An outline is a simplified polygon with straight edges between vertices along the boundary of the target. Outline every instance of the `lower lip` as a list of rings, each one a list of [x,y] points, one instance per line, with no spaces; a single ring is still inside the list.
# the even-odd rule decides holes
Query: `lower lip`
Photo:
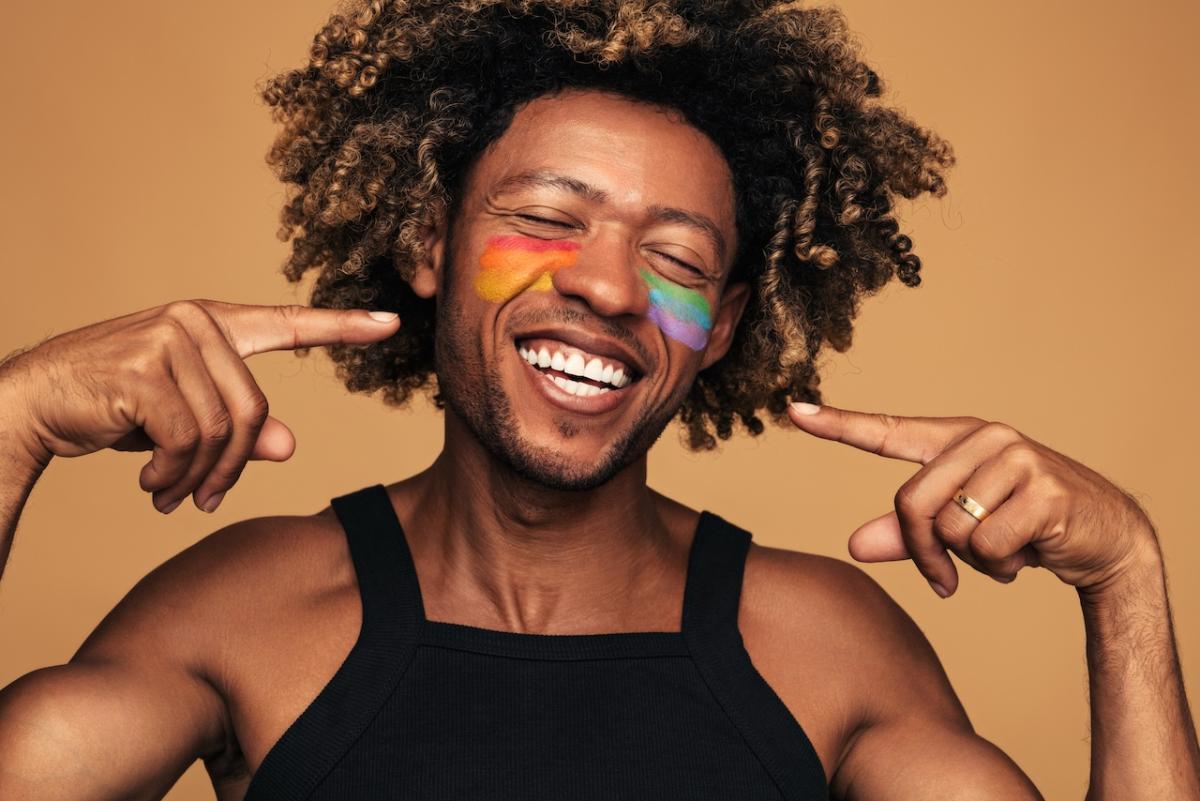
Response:
[[[619,389],[614,388],[607,392],[588,396],[579,396],[573,395],[559,387],[545,374],[531,365],[513,350],[535,388],[551,403],[567,411],[584,414],[600,414],[610,411],[622,403],[633,383]]]

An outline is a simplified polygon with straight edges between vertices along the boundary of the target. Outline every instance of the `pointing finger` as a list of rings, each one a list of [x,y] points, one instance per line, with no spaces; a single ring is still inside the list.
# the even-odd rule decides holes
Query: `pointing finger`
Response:
[[[399,328],[398,314],[390,312],[374,312],[363,309],[329,309],[295,305],[276,306],[237,304],[205,300],[203,304],[224,331],[231,345],[242,358],[262,352],[335,344],[365,344],[384,339],[394,334]]]
[[[788,409],[789,418],[798,427],[815,436],[844,443],[881,456],[926,464],[951,444],[983,425],[985,421],[972,417],[909,417],[878,413],[869,413],[793,402]]]

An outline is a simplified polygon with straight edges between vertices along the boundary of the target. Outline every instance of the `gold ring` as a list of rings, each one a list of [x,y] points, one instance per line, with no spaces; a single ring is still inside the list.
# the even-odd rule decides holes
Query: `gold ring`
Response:
[[[990,512],[975,500],[969,496],[960,488],[954,497],[954,501],[963,509],[974,517],[981,522]]]

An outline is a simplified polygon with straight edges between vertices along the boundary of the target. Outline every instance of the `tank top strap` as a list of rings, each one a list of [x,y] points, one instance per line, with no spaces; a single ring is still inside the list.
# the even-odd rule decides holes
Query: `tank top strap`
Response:
[[[249,798],[306,798],[361,736],[405,674],[414,656],[423,613],[410,552],[384,485],[376,484],[331,499],[331,505],[344,529],[359,588],[362,610],[359,636],[334,676],[267,754],[246,791]]]
[[[381,484],[375,484],[331,499],[331,505],[345,530],[351,556],[358,580],[364,615],[363,629],[406,640],[415,639],[425,616],[414,563],[405,535],[385,487]]]
[[[828,793],[822,765],[808,737],[786,706],[753,665],[738,627],[738,612],[746,561],[752,537],[749,532],[705,510],[699,520],[689,559],[689,572],[685,587],[682,634],[689,652],[705,683],[773,780],[783,799],[826,797]]]
[[[737,635],[737,616],[745,562],[752,534],[707,511],[702,511],[696,529],[691,549],[684,595],[682,629],[684,636],[715,644]]]

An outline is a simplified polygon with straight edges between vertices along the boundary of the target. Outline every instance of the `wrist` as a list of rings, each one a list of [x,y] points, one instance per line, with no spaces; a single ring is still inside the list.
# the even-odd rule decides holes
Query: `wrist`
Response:
[[[1151,529],[1148,535],[1135,538],[1136,543],[1119,565],[1114,568],[1105,579],[1089,586],[1076,588],[1081,601],[1086,606],[1102,606],[1113,602],[1124,604],[1132,597],[1143,597],[1164,585],[1164,563],[1157,538]]]
[[[53,457],[53,453],[46,448],[38,436],[24,391],[11,361],[0,365],[0,456],[8,465],[7,469],[15,469],[36,475],[45,469]]]

